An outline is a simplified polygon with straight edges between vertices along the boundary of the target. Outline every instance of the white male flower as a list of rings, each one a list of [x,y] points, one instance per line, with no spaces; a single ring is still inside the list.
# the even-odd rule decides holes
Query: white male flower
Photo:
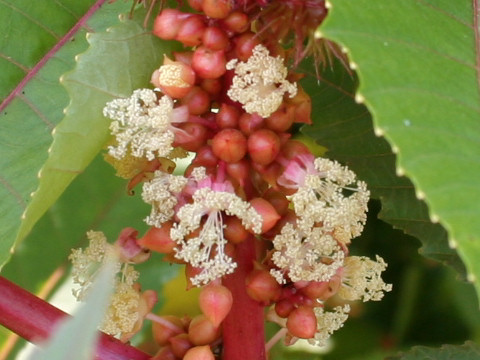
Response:
[[[297,90],[296,83],[291,83],[286,80],[288,72],[280,56],[276,57],[270,56],[267,48],[262,45],[258,45],[253,49],[253,53],[247,62],[240,62],[236,59],[229,61],[226,66],[228,70],[235,69],[235,76],[233,77],[232,84],[227,94],[232,100],[240,102],[247,113],[256,113],[265,118],[269,116],[279,108],[283,101],[284,94],[288,93],[290,97],[296,96]]]
[[[345,255],[343,250],[332,236],[326,233],[319,227],[315,227],[307,231],[296,228],[292,224],[287,223],[273,241],[275,251],[272,256],[272,261],[281,270],[272,269],[271,273],[281,285],[287,282],[286,276],[293,282],[305,280],[306,281],[329,281],[336,273],[338,269],[342,266]]]
[[[177,196],[182,190],[188,181],[185,177],[172,175],[158,170],[155,171],[153,179],[144,183],[142,191],[142,197],[143,201],[152,206],[151,213],[145,220],[146,224],[160,228],[163,223],[171,219],[174,214],[174,208],[177,204]]]
[[[81,287],[72,291],[74,295],[79,301],[83,301],[94,280],[96,274],[102,265],[107,261],[115,261],[115,268],[116,276],[113,293],[105,317],[100,326],[101,330],[111,335],[118,336],[131,332],[135,324],[139,318],[140,301],[141,297],[139,290],[134,284],[140,274],[130,265],[119,260],[118,253],[119,250],[113,245],[108,243],[103,233],[94,231],[90,231],[86,234],[89,241],[89,245],[85,250],[81,249],[73,249],[69,258],[72,263],[72,277],[74,282]]]
[[[369,192],[364,182],[356,180],[355,174],[346,167],[341,166],[338,162],[323,158],[316,158],[313,163],[314,167],[309,166],[298,185],[297,191],[291,197],[296,215],[300,218],[299,227],[308,229],[316,224],[320,224],[325,232],[332,233],[336,240],[347,245],[352,238],[360,235],[366,220],[366,213],[368,209]],[[283,176],[284,181],[288,175],[286,171]]]
[[[366,257],[352,256],[346,258],[342,274],[342,281],[338,293],[343,299],[352,301],[361,299],[365,302],[370,300],[377,301],[383,299],[384,293],[392,290],[392,285],[384,282],[381,277],[381,272],[385,270],[387,265],[382,258],[377,255],[375,261]]]
[[[308,340],[311,344],[319,346],[325,346],[327,341],[334,332],[342,327],[345,321],[347,320],[350,309],[350,306],[348,305],[338,306],[332,309],[335,311],[325,311],[324,307],[319,307],[313,308],[317,319],[317,331],[313,339]]]
[[[250,229],[257,234],[261,232],[262,218],[250,204],[233,193],[222,191],[215,191],[208,187],[196,189],[192,197],[193,203],[182,206],[175,215],[179,220],[171,230],[171,238],[179,244],[175,257],[183,260],[195,267],[201,268],[202,272],[191,279],[193,285],[198,286],[205,284],[224,275],[232,273],[237,265],[225,252],[225,246],[227,242],[223,234],[224,227],[222,213],[240,218],[245,228]],[[188,238],[189,234],[199,229],[198,236]]]
[[[174,118],[176,122],[180,122],[185,121],[188,115],[184,106],[173,110],[173,101],[169,97],[165,95],[158,100],[157,95],[153,90],[147,89],[136,89],[129,98],[116,99],[106,104],[102,114],[113,120],[110,126],[111,133],[116,137],[117,146],[109,146],[109,154],[115,158],[120,159],[126,156],[128,149],[134,157],[145,157],[149,160],[153,160],[156,156],[163,157],[167,157],[173,149],[172,144],[174,140],[174,133],[171,124]]]

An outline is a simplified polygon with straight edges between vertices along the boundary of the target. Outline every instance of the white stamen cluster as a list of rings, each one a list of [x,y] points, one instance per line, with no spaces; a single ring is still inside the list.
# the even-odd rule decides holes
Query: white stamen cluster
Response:
[[[133,286],[139,275],[130,264],[122,263],[118,260],[118,250],[112,245],[107,242],[106,238],[102,232],[90,231],[86,234],[89,241],[89,245],[85,250],[81,249],[73,249],[69,259],[72,263],[72,276],[74,283],[81,286],[73,291],[74,296],[80,301],[84,300],[94,280],[95,276],[101,265],[107,261],[115,261],[116,275],[113,294],[105,316],[100,327],[101,330],[113,336],[119,336],[124,333],[130,333],[139,316],[138,311],[140,304],[140,292]]]
[[[233,193],[217,191],[205,187],[196,190],[193,196],[193,203],[182,206],[177,212],[176,216],[179,220],[171,230],[171,238],[180,245],[174,257],[183,260],[195,267],[201,268],[202,272],[191,279],[193,285],[200,286],[220,277],[233,272],[237,264],[225,253],[224,248],[227,242],[223,234],[223,224],[222,213],[240,218],[245,228],[250,229],[257,234],[261,232],[262,218],[251,205]],[[199,235],[188,238],[189,234],[199,229]]]
[[[115,158],[122,159],[127,153],[129,148],[131,153],[134,157],[145,157],[149,160],[153,160],[155,156],[164,157],[168,156],[172,150],[172,144],[174,140],[174,133],[170,130],[173,108],[173,101],[169,97],[165,95],[158,100],[157,95],[153,90],[147,89],[136,89],[129,98],[117,99],[107,103],[103,111],[104,116],[113,120],[110,126],[111,133],[116,137],[117,146],[109,146],[109,154]]]
[[[235,76],[233,77],[232,84],[227,94],[232,100],[240,102],[247,113],[256,113],[264,118],[268,117],[279,108],[283,101],[284,94],[288,93],[290,97],[296,96],[297,90],[296,83],[291,83],[286,80],[288,72],[280,56],[276,57],[270,56],[267,48],[262,45],[258,45],[253,49],[253,53],[247,62],[240,62],[236,59],[229,61],[226,66],[229,70],[235,69]]]
[[[301,218],[302,226],[310,227],[320,223],[325,232],[332,232],[339,243],[349,244],[351,239],[360,235],[366,220],[367,206],[370,194],[364,182],[356,180],[355,174],[347,168],[342,166],[337,162],[322,158],[318,158],[313,162],[318,174],[306,174],[305,182],[291,197],[296,215]],[[345,191],[352,194],[345,196]]]
[[[182,191],[183,187],[187,184],[188,180],[182,176],[177,176],[165,173],[159,170],[155,171],[153,179],[143,184],[142,195],[143,201],[152,206],[150,215],[145,218],[145,222],[149,225],[154,226],[159,228],[165,222],[171,219],[174,214],[174,208],[177,203],[177,195]]]
[[[335,311],[325,311],[324,307],[319,307],[313,308],[317,319],[317,331],[315,334],[314,338],[308,340],[311,344],[319,346],[325,346],[328,339],[334,332],[342,327],[344,323],[347,319],[350,311],[350,306],[348,304],[341,306],[336,306],[333,310]]]
[[[381,277],[381,273],[386,269],[387,265],[382,258],[377,255],[375,261],[366,257],[350,256],[345,259],[342,277],[342,283],[338,293],[343,299],[351,301],[362,299],[364,302],[369,301],[380,301],[383,297],[385,292],[392,291],[392,285],[384,282]]]
[[[274,247],[275,251],[272,256],[272,260],[277,267],[282,270],[272,269],[271,273],[281,285],[287,282],[283,274],[287,274],[289,279],[294,282],[303,280],[310,281],[328,281],[335,275],[338,269],[342,266],[345,255],[343,250],[333,237],[318,227],[311,228],[305,233],[300,230],[295,228],[292,224],[286,224],[282,229],[280,234],[275,237],[274,242]]]

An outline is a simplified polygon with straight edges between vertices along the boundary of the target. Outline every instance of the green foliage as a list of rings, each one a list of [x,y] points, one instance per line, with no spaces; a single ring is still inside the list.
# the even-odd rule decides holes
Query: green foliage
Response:
[[[432,348],[421,346],[414,347],[409,351],[395,356],[389,357],[385,360],[448,360],[452,359],[459,360],[476,360],[480,359],[480,346],[472,342],[469,341],[464,344],[455,346],[453,345],[445,345],[439,348]]]
[[[364,0],[352,2],[347,0],[332,0],[328,18],[318,31],[321,35],[338,42],[348,51],[352,65],[357,69],[360,85],[356,97],[358,101],[364,101],[373,116],[376,135],[384,134],[397,156],[397,173],[408,175],[415,185],[417,197],[426,200],[430,210],[430,218],[443,224],[448,231],[450,245],[456,247],[467,268],[470,280],[474,281],[479,292],[480,266],[480,222],[478,222],[480,190],[476,181],[480,174],[479,156],[480,126],[479,118],[480,108],[477,42],[479,29],[473,25],[474,16],[472,2],[468,0],[454,1],[436,0],[428,2],[410,0],[389,2]]]
[[[59,81],[60,76],[74,67],[74,57],[88,47],[85,28],[80,27],[73,37],[62,46],[27,83],[25,87],[7,104],[2,101],[0,116],[0,194],[2,200],[0,204],[0,269],[8,259],[22,221],[22,217],[31,200],[31,195],[38,187],[38,173],[48,156],[47,152],[52,140],[51,132],[64,116],[63,109],[69,104],[69,96]],[[93,0],[65,0],[56,2],[4,1],[0,4],[0,32],[2,36],[0,43],[0,99],[10,94],[20,81],[77,22],[89,9]],[[128,9],[129,5],[120,1],[112,5],[105,6],[86,23],[90,32],[101,31],[118,22],[118,13]]]
[[[312,114],[313,126],[303,126],[302,132],[313,138],[320,144],[328,148],[326,156],[336,159],[356,172],[359,177],[368,183],[372,197],[382,201],[382,210],[378,216],[393,226],[421,240],[423,245],[422,254],[435,260],[445,262],[455,268],[460,274],[464,275],[464,267],[456,252],[448,247],[446,231],[438,224],[431,223],[428,216],[426,205],[415,197],[415,191],[412,183],[405,177],[398,177],[395,172],[395,157],[385,139],[375,136],[371,116],[365,106],[355,102],[354,97],[357,79],[338,63],[331,68],[326,68],[320,72],[319,77],[308,67],[304,69],[308,75],[301,84],[314,100]]]

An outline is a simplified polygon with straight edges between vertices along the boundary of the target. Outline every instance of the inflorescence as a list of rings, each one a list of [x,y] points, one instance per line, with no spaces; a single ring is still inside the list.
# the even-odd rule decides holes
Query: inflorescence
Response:
[[[292,124],[311,122],[311,100],[297,80],[302,77],[291,68],[291,60],[305,57],[307,49],[296,43],[292,49],[284,46],[291,31],[284,22],[285,31],[273,38],[267,26],[281,27],[274,17],[282,8],[296,25],[305,20],[298,35],[303,40],[325,15],[323,1],[311,1],[309,6],[294,4],[286,10],[275,1],[268,5],[253,1],[232,2],[228,1],[188,0],[194,13],[185,13],[175,9],[165,9],[156,17],[153,33],[162,39],[180,41],[185,47],[185,51],[173,53],[152,75],[153,89],[138,89],[129,97],[113,100],[105,106],[104,115],[111,120],[112,141],[109,146],[107,158],[122,176],[130,180],[129,188],[143,182],[142,199],[152,207],[144,221],[152,227],[142,238],[136,238],[136,232],[122,233],[114,245],[107,243],[102,233],[88,232],[90,244],[86,250],[73,250],[71,257],[74,279],[81,287],[74,292],[79,299],[83,298],[98,267],[110,253],[124,254],[117,259],[118,274],[113,298],[102,328],[109,333],[128,339],[146,317],[155,320],[155,315],[148,314],[154,304],[153,295],[140,293],[133,264],[146,260],[149,250],[163,253],[167,261],[185,264],[189,286],[196,286],[228,299],[229,290],[222,286],[222,278],[237,271],[236,247],[244,241],[254,241],[261,245],[254,271],[246,278],[246,290],[251,297],[268,308],[267,318],[284,328],[286,344],[302,338],[323,346],[332,333],[341,327],[348,317],[351,301],[378,301],[392,287],[380,278],[387,265],[381,257],[374,259],[349,254],[351,240],[360,235],[365,224],[369,194],[366,184],[344,165],[325,158],[316,158],[304,144],[291,138]],[[158,341],[163,358],[189,359],[189,351],[201,353],[206,360],[219,344],[218,320],[213,324],[204,311],[212,329],[209,343],[195,343],[196,335],[189,334],[189,345],[182,354],[165,355],[172,349],[167,336]],[[186,320],[156,317],[157,327],[174,337],[185,333]],[[184,157],[189,152],[195,156],[182,175],[172,175],[176,158]],[[225,313],[229,311],[232,302],[226,300]]]

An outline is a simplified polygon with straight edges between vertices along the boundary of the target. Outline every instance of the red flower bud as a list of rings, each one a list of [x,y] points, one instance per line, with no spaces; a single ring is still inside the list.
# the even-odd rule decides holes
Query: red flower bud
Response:
[[[187,105],[189,113],[192,115],[201,115],[207,112],[210,108],[210,98],[209,94],[205,90],[198,86],[196,86],[191,89],[181,101],[181,105]]]
[[[222,103],[218,112],[216,115],[216,122],[220,128],[233,128],[237,127],[240,115],[240,111],[237,107],[223,103]]]
[[[203,34],[203,38],[202,39],[203,45],[212,50],[226,50],[230,44],[229,39],[227,35],[223,30],[218,27],[214,26],[209,26],[211,27],[207,27]]]
[[[218,19],[222,19],[228,16],[232,9],[232,0],[203,0],[202,7],[203,11],[208,17]]]
[[[205,30],[206,26],[201,16],[197,15],[191,15],[186,19],[184,20],[181,26],[175,39],[181,42],[186,46],[199,46],[202,42],[203,33]]]
[[[247,239],[250,233],[245,229],[240,219],[234,216],[226,216],[224,219],[224,224],[225,226],[224,231],[224,235],[227,240],[232,243],[235,244],[241,243]]]
[[[161,228],[151,227],[143,237],[138,240],[138,243],[142,246],[153,251],[165,254],[173,252],[174,247],[175,249],[176,243],[170,238],[170,232],[173,223],[170,221],[163,223]]]
[[[238,11],[233,11],[225,18],[221,22],[224,28],[234,33],[243,33],[249,29],[250,23],[248,17],[245,13]]]
[[[173,9],[164,9],[156,18],[154,22],[153,29],[153,34],[165,40],[170,40],[175,39],[183,22],[189,15],[185,14],[180,11]]]
[[[271,163],[276,157],[280,151],[280,140],[276,133],[268,129],[261,129],[254,132],[249,136],[247,144],[248,152],[252,161],[253,161],[261,165],[267,165]]]
[[[197,75],[205,79],[214,79],[218,78],[223,75],[226,71],[226,61],[225,54],[223,50],[211,50],[204,46],[199,46],[195,51],[192,60],[192,66],[195,71]]]
[[[228,163],[233,163],[237,162],[242,159],[245,155],[247,150],[247,140],[243,134],[239,130],[235,129],[223,129],[214,136],[212,140],[212,149],[214,154],[219,158],[224,161]]]

